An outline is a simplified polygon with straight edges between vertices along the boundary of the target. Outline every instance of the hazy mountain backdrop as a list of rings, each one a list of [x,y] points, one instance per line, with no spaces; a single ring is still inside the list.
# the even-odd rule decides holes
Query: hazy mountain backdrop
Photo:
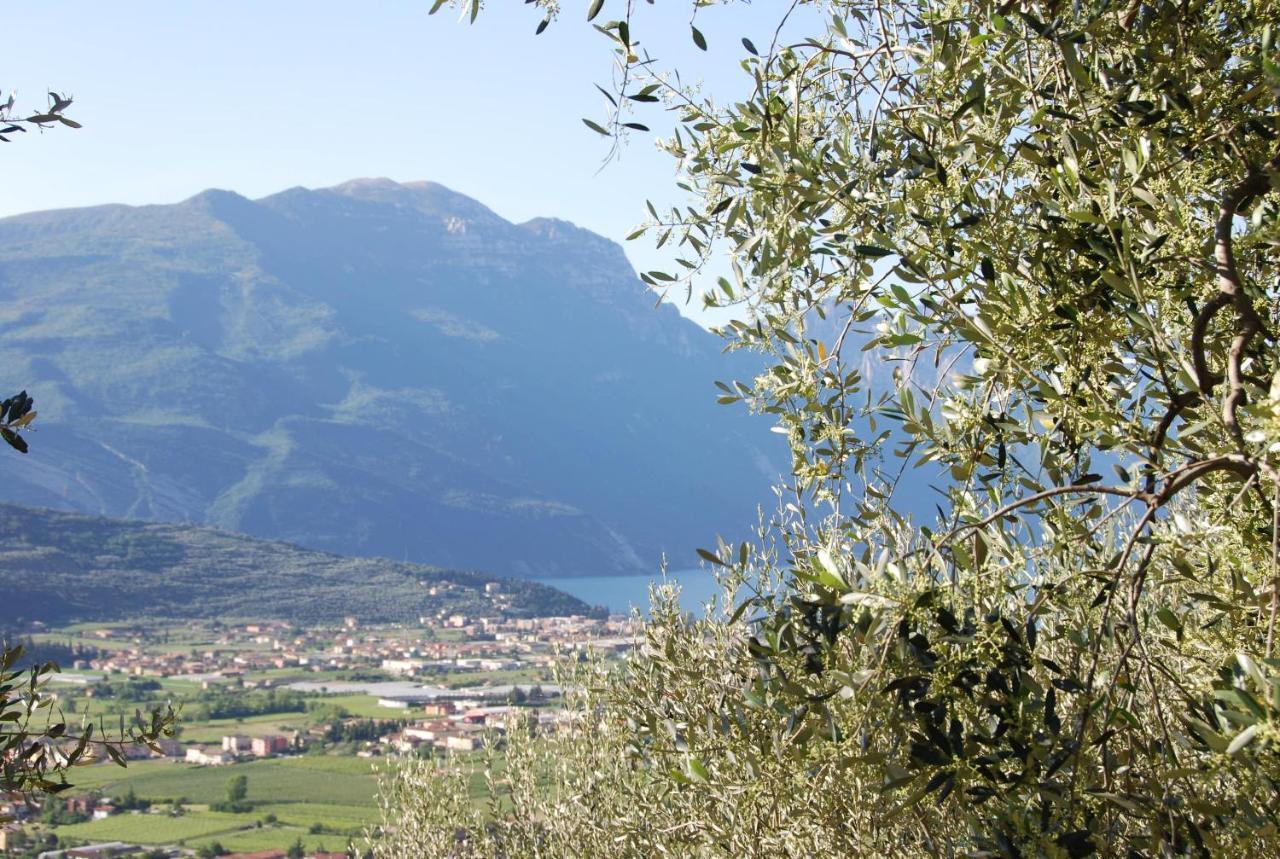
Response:
[[[358,180],[325,190],[293,189],[255,202],[226,191],[209,191],[176,205],[47,211],[0,220],[0,354],[3,390],[30,390],[40,414],[30,456],[6,461],[0,499],[88,513],[206,524],[319,549],[518,575],[552,575],[652,571],[664,550],[677,567],[694,565],[693,549],[751,524],[785,453],[767,421],[715,403],[713,381],[751,372],[740,357],[722,355],[718,339],[654,300],[614,243],[558,220],[509,223],[475,201],[435,184]]]

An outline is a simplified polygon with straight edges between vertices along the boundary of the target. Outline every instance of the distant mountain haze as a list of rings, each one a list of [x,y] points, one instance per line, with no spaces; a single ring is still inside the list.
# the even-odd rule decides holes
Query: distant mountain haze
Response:
[[[367,179],[321,190],[293,189],[256,201],[225,191],[208,191],[179,204],[51,211],[0,219],[0,343],[6,387],[33,393],[39,417],[30,455],[5,467],[0,499],[86,513],[204,524],[324,550],[527,576],[653,571],[664,551],[676,566],[692,566],[694,548],[746,533],[786,455],[768,420],[716,403],[713,382],[752,374],[748,357],[722,353],[720,340],[654,300],[615,243],[559,220],[509,223],[475,201],[436,184]]]

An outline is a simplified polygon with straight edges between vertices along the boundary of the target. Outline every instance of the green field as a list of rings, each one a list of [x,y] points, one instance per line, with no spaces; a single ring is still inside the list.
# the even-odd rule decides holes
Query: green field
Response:
[[[196,723],[183,723],[181,737],[184,742],[220,745],[222,737],[228,735],[241,735],[255,737],[271,734],[288,734],[295,730],[305,729],[315,721],[310,714],[301,712],[268,714],[237,719],[222,719]]]
[[[144,845],[181,844],[191,847],[217,842],[230,851],[253,851],[277,848],[286,849],[300,837],[307,848],[341,850],[349,840],[359,842],[367,825],[376,821],[377,811],[371,807],[358,815],[342,806],[317,806],[321,811],[314,813],[296,812],[287,821],[279,812],[287,806],[269,806],[281,819],[279,823],[265,823],[266,810],[237,815],[195,810],[176,817],[158,813],[125,814],[103,820],[57,827],[59,837],[91,842],[120,841]],[[313,834],[309,830],[313,822],[323,822],[328,831]],[[344,809],[340,818],[332,816],[335,809]]]
[[[379,822],[377,775],[395,762],[336,755],[306,755],[248,762],[218,767],[202,767],[162,760],[132,761],[126,769],[103,763],[72,770],[72,795],[94,792],[117,797],[129,790],[154,803],[150,812],[120,814],[103,820],[59,826],[54,830],[60,838],[86,842],[121,841],[143,845],[179,845],[194,849],[215,842],[233,853],[288,848],[300,837],[306,849],[342,851],[349,843],[362,844],[365,833]],[[246,775],[251,811],[237,814],[209,811],[209,804],[225,799],[228,780],[237,775]],[[470,789],[475,802],[483,802],[485,785],[480,756],[466,756],[473,767]],[[182,802],[184,813],[175,816],[170,813],[173,802]],[[500,774],[504,764],[500,757],[496,766]]]
[[[341,708],[347,711],[351,716],[375,719],[393,719],[408,718],[418,710],[404,710],[379,706],[376,698],[363,693],[329,695],[313,700],[323,708]]]
[[[363,806],[311,803],[282,802],[274,804],[268,804],[255,808],[254,815],[260,817],[270,814],[275,815],[281,824],[300,827],[308,829],[318,823],[329,829],[351,830],[360,828],[377,815],[370,815],[371,809]]]
[[[355,757],[307,756],[250,762],[222,767],[199,767],[165,761],[132,762],[127,769],[101,764],[74,770],[74,794],[98,790],[110,796],[132,788],[139,797],[156,802],[156,813],[126,813],[102,820],[57,827],[59,837],[88,841],[122,841],[140,844],[177,844],[195,847],[216,841],[229,850],[250,851],[289,847],[300,836],[308,849],[341,849],[379,819],[376,803],[376,769],[384,765]],[[242,773],[248,780],[248,799],[255,804],[251,812],[235,814],[208,811],[207,805],[225,798],[227,780]],[[167,805],[178,798],[190,805],[186,813],[175,817],[166,813]],[[318,834],[309,831],[318,824],[326,830]]]
[[[164,814],[123,814],[102,820],[62,826],[57,829],[59,836],[92,841],[111,841],[116,840],[134,843],[167,843],[237,831],[247,825],[253,825],[255,818],[240,815],[204,811],[189,813],[175,817]]]
[[[250,801],[265,802],[286,798],[290,801],[368,807],[374,807],[376,787],[375,764],[363,758],[327,756],[303,756],[249,762],[221,767],[202,767],[160,760],[132,762],[127,769],[104,764],[73,770],[71,779],[80,793],[95,789],[111,794],[132,787],[139,797],[161,803],[181,798],[193,803],[208,804],[225,798],[225,786],[230,776],[244,774],[248,779]]]
[[[345,848],[349,839],[358,845],[362,843],[362,834],[358,832],[346,835],[328,833],[322,834],[311,834],[302,829],[278,825],[252,828],[225,835],[204,837],[187,842],[187,847],[198,847],[208,843],[217,842],[231,852],[252,852],[273,849],[287,849],[300,837],[306,850],[326,850],[339,851]]]

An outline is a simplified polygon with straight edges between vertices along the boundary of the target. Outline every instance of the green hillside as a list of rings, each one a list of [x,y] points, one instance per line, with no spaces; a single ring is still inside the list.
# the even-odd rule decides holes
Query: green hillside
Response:
[[[0,507],[0,623],[135,620],[150,618],[193,619],[278,619],[302,624],[339,622],[348,615],[369,623],[406,622],[438,612],[527,616],[585,613],[589,607],[565,593],[537,583],[370,558],[344,557],[206,528],[85,516],[10,505]],[[498,594],[486,594],[484,585],[499,582]]]

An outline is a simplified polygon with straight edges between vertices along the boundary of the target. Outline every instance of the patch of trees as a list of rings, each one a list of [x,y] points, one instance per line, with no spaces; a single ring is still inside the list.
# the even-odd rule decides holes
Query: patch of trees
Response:
[[[150,700],[158,692],[163,688],[161,683],[153,678],[143,678],[131,677],[121,681],[112,682],[104,679],[88,687],[94,697],[129,702],[142,702]]]
[[[30,636],[0,633],[0,640],[6,642],[6,646],[20,646],[24,648],[23,666],[48,662],[57,663],[60,667],[72,664],[78,660],[89,660],[99,658],[103,653],[98,648],[69,641],[57,641],[49,640],[37,642]]]
[[[330,723],[325,734],[325,741],[332,743],[346,743],[374,741],[403,727],[404,722],[396,720],[348,719]]]
[[[244,774],[237,774],[230,777],[226,785],[226,800],[211,803],[209,807],[214,811],[230,813],[246,813],[252,810],[254,805],[248,798],[248,777]]]
[[[303,693],[285,689],[270,689],[264,692],[251,692],[240,690],[209,690],[202,693],[195,703],[189,706],[190,718],[196,721],[220,719],[248,718],[279,713],[301,713],[307,711],[308,703]]]

